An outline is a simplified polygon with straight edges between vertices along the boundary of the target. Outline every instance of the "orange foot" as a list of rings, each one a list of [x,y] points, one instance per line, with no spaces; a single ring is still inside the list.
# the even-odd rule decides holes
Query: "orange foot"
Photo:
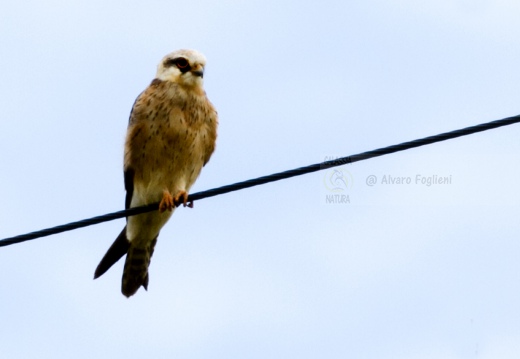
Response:
[[[167,210],[171,212],[174,206],[174,199],[170,193],[169,191],[165,190],[163,192],[163,197],[159,205],[159,211],[162,213],[166,211]]]
[[[193,202],[189,202],[188,204],[188,194],[186,191],[182,190],[178,192],[177,193],[174,200],[176,206],[178,206],[182,203],[184,207],[189,206],[187,207],[193,208]]]

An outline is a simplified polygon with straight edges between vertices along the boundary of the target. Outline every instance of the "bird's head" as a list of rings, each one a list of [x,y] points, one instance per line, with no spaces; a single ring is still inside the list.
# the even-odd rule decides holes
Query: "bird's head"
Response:
[[[181,49],[166,55],[158,65],[156,78],[165,81],[170,81],[186,87],[202,87],[203,81],[204,68],[206,63],[206,59],[204,55],[195,50],[191,50]]]

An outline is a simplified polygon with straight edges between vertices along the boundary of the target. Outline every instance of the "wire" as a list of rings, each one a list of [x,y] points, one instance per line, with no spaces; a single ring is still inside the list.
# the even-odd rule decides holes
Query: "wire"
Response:
[[[520,123],[520,115],[502,119],[440,134],[398,144],[344,157],[286,171],[260,177],[192,194],[188,196],[188,201],[191,202],[256,186],[322,170],[334,167],[361,161],[380,156],[410,149],[443,141],[517,123]],[[6,246],[38,238],[97,224],[121,218],[158,210],[159,203],[154,203],[146,206],[136,207],[62,225],[29,233],[7,238],[0,240],[0,247]]]

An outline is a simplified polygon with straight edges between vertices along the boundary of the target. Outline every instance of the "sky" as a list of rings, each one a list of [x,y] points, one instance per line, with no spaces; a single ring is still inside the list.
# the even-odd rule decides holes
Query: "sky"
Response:
[[[0,248],[0,357],[5,358],[361,358],[401,359],[518,358],[520,354],[520,190],[520,125],[514,125],[195,202],[194,209],[180,208],[161,232],[150,268],[149,288],[128,299],[120,293],[123,260],[94,282],[94,268],[124,225],[124,219]],[[207,95],[218,110],[220,121],[217,150],[192,189],[192,193],[248,179],[520,114],[520,2],[511,0],[469,0],[257,1],[36,1],[3,2],[0,13],[0,239],[119,210],[124,208],[122,162],[124,137],[132,102],[154,77],[157,64],[165,54],[181,48],[196,48],[208,58],[204,79]]]

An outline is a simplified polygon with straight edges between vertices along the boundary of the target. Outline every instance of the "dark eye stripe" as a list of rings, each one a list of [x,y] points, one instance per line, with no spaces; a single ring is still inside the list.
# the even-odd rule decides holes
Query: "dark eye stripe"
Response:
[[[171,59],[167,59],[164,63],[165,67],[176,66],[183,73],[187,72],[191,70],[191,67],[186,59],[182,57],[178,57],[178,58]]]

